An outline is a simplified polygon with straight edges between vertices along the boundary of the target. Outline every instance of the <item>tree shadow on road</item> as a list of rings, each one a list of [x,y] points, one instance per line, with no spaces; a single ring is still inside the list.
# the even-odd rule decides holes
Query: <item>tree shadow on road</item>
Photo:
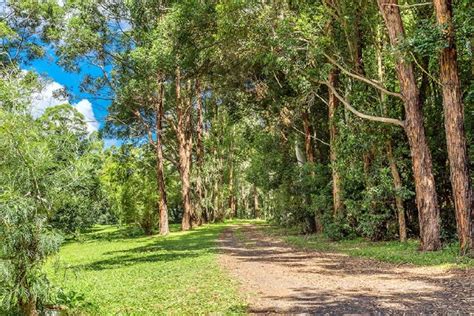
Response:
[[[368,313],[395,314],[412,313],[465,314],[474,313],[474,270],[456,270],[448,271],[431,267],[417,267],[396,265],[373,260],[354,258],[343,254],[295,249],[284,243],[261,233],[257,227],[249,225],[226,231],[221,239],[220,249],[226,254],[243,263],[253,263],[263,271],[269,271],[266,265],[272,265],[272,271],[278,271],[281,267],[281,272],[274,272],[275,276],[269,274],[268,278],[278,279],[280,275],[294,274],[294,285],[272,296],[271,290],[263,289],[261,294],[264,305],[250,307],[250,313],[294,313],[339,314],[350,313],[363,314]],[[297,283],[302,279],[324,280],[329,278],[338,281],[349,277],[359,284],[347,285],[343,282],[322,288],[310,282],[314,286],[305,286]],[[375,283],[379,288],[369,288]],[[280,295],[288,292],[292,294]]]

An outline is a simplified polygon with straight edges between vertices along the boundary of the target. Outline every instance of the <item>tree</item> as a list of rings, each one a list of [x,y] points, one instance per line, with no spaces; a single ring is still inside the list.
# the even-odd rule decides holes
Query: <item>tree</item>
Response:
[[[35,120],[31,115],[0,109],[0,153],[2,151],[0,183],[1,190],[0,199],[0,239],[1,243],[0,262],[2,269],[2,286],[0,293],[8,307],[15,309],[15,305],[24,315],[37,315],[37,305],[48,297],[50,286],[41,266],[48,256],[58,251],[62,238],[58,229],[52,229],[52,224],[64,232],[91,226],[90,216],[95,201],[99,198],[95,192],[96,184],[89,185],[89,177],[86,173],[92,170],[84,167],[94,149],[81,144],[84,140],[80,135],[71,133],[71,125],[47,124],[43,119]],[[62,214],[68,210],[73,210],[70,214],[77,212],[74,218],[69,217],[62,219]],[[79,131],[86,127],[82,120]],[[60,118],[64,121],[69,121],[70,116]]]
[[[193,146],[191,125],[192,97],[185,98],[181,96],[181,73],[179,67],[176,70],[175,78],[176,92],[176,106],[177,118],[176,131],[179,148],[179,171],[181,179],[183,205],[182,230],[188,230],[192,228],[192,211],[190,182],[192,146]],[[190,87],[188,86],[188,92]]]
[[[431,251],[440,249],[441,245],[440,241],[439,224],[439,211],[434,176],[433,177],[431,154],[428,145],[423,125],[423,116],[419,96],[419,91],[416,82],[412,63],[406,61],[402,55],[398,52],[397,61],[397,74],[400,85],[401,92],[405,106],[405,121],[404,126],[410,146],[412,156],[416,193],[416,199],[419,212],[419,216],[421,240],[421,248],[425,251]],[[405,34],[403,25],[397,0],[378,0],[379,8],[385,22],[388,32],[391,45],[396,49],[404,39]]]
[[[448,156],[449,157],[451,180],[456,216],[458,236],[460,241],[460,247],[461,253],[466,253],[474,247],[474,198],[472,192],[471,179],[469,173],[469,163],[466,146],[466,138],[464,128],[464,109],[461,89],[461,85],[458,73],[457,54],[455,39],[455,32],[452,20],[452,5],[450,0],[433,0],[437,22],[445,38],[446,42],[440,54],[440,77],[442,86],[444,117]]]

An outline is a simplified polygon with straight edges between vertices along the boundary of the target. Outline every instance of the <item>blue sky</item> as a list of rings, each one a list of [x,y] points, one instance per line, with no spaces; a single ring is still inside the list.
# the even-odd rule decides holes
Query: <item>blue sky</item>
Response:
[[[79,73],[69,72],[66,71],[57,64],[57,58],[52,49],[46,49],[46,53],[44,57],[40,59],[36,59],[29,64],[24,64],[21,68],[35,71],[44,77],[56,82],[64,86],[72,96],[71,103],[75,103],[83,99],[87,99],[92,103],[95,116],[101,125],[102,128],[107,112],[107,108],[110,102],[106,100],[102,100],[98,99],[93,95],[86,93],[80,91],[80,85],[84,75],[88,74],[95,75],[99,74],[98,70],[94,67],[84,63],[80,65],[81,70]]]
[[[84,75],[88,74],[94,76],[100,75],[100,70],[94,66],[84,63],[80,64],[80,72],[68,72],[57,64],[58,59],[52,48],[46,48],[44,57],[22,65],[23,69],[35,71],[52,82],[52,86],[56,87],[61,86],[65,87],[71,96],[69,102],[78,108],[83,104],[89,101],[92,106],[93,117],[91,120],[95,119],[98,123],[99,128],[103,128],[107,114],[107,108],[111,101],[101,99],[96,96],[80,91],[80,85]],[[53,103],[63,103],[52,98],[50,89],[46,89],[41,93],[45,94],[39,98],[48,98],[47,94],[49,94],[48,102],[50,106],[57,105]],[[106,147],[119,143],[117,140],[107,139],[105,142]]]

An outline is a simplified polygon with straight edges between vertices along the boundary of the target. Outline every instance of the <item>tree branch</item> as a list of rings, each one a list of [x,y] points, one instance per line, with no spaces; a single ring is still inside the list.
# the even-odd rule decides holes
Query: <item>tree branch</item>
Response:
[[[340,100],[347,109],[357,116],[364,119],[385,123],[396,125],[400,126],[404,128],[405,126],[405,122],[397,119],[382,117],[369,115],[358,111],[348,103],[345,99],[340,96],[335,88],[328,82],[321,82],[319,83],[325,84],[334,95],[336,98]]]
[[[385,94],[390,95],[403,99],[403,96],[399,93],[393,92],[388,90],[379,84],[367,78],[357,74],[355,74],[346,69],[332,58],[328,55],[324,53],[324,55],[330,62],[332,64],[338,68],[344,73],[349,76],[364,82],[384,92]]]

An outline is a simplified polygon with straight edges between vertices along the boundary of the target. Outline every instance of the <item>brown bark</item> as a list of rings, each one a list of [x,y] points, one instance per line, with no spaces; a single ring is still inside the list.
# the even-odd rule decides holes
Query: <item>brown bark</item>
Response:
[[[192,228],[192,210],[190,188],[190,175],[191,161],[192,139],[190,134],[191,118],[191,105],[181,99],[181,88],[180,71],[178,67],[176,70],[176,100],[177,104],[176,106],[178,122],[177,127],[177,134],[179,149],[179,164],[181,183],[181,190],[183,202],[182,230],[186,231]]]
[[[231,217],[233,217],[233,218],[237,217],[237,209],[236,200],[234,192],[234,168],[232,162],[230,166],[229,181],[229,190],[230,194],[229,199],[229,207],[231,211]]]
[[[196,208],[197,208],[195,213],[198,218],[198,226],[206,222],[207,218],[204,213],[203,204],[204,193],[201,175],[203,166],[204,155],[203,136],[203,108],[201,92],[200,81],[196,79],[196,94],[197,118],[196,135],[197,133],[196,142],[196,161],[198,170],[197,174],[196,185],[196,191],[197,199]]]
[[[260,218],[260,213],[259,200],[257,188],[254,184],[253,189],[254,207],[254,214],[255,218]]]
[[[21,301],[20,304],[20,309],[22,313],[22,315],[27,316],[38,316],[39,314],[36,308],[36,303],[37,301],[35,297],[31,297],[25,302],[26,301]]]
[[[312,138],[311,133],[312,135],[312,130],[311,125],[309,119],[309,114],[307,110],[305,109],[302,114],[303,123],[305,138],[305,146],[306,158],[307,162],[314,163],[315,160],[314,155],[314,150]]]
[[[313,163],[315,162],[314,148],[313,143],[312,136],[313,130],[310,123],[309,118],[309,112],[305,109],[302,114],[303,123],[305,138],[305,142],[306,162]],[[308,232],[311,233],[317,232],[316,233],[323,231],[322,222],[320,218],[320,214],[315,213],[314,216],[310,216],[306,219],[308,226]],[[305,203],[308,205],[312,205],[311,197],[308,193]],[[315,173],[313,171],[311,176],[315,177]]]
[[[447,44],[441,51],[440,56],[440,74],[442,86],[445,129],[450,170],[451,183],[454,199],[457,227],[458,235],[460,243],[461,253],[465,254],[473,247],[474,239],[474,235],[471,231],[474,219],[471,215],[473,208],[472,190],[469,173],[469,163],[466,146],[466,138],[464,128],[464,108],[461,90],[461,85],[458,73],[457,56],[457,52],[455,42],[455,32],[452,20],[452,8],[450,0],[433,0],[438,25],[443,28]]]
[[[395,200],[399,225],[399,237],[401,242],[405,242],[407,238],[407,233],[405,215],[405,211],[403,203],[403,199],[399,196],[398,192],[402,189],[402,183],[394,155],[393,157],[392,145],[391,141],[387,141],[386,149],[387,153],[387,157],[392,175],[394,187],[397,192],[395,196]]]
[[[155,121],[156,127],[156,139],[155,148],[157,160],[156,168],[158,188],[159,192],[159,215],[160,219],[159,226],[159,231],[161,235],[167,235],[169,232],[168,209],[167,208],[167,197],[165,185],[164,174],[164,163],[162,143],[162,124],[164,113],[163,104],[164,106],[164,89],[163,82],[164,81],[160,80],[159,87],[159,92],[160,98],[157,104]]]
[[[419,97],[419,93],[414,73],[413,65],[398,54],[397,56],[396,70],[402,96],[404,101],[406,118],[405,123],[405,129],[408,139],[411,151],[415,184],[416,198],[419,216],[421,243],[421,250],[428,251],[438,250],[441,246],[439,232],[439,211],[434,178],[432,170],[432,163],[431,154],[427,142],[423,125],[423,117]],[[379,8],[385,22],[391,45],[395,47],[404,40],[404,31],[397,0],[378,0]]]
[[[335,165],[337,161],[337,153],[335,148],[335,144],[337,135],[336,118],[335,119],[336,111],[338,106],[339,100],[331,89],[329,89],[328,107],[329,109],[329,123],[330,145],[330,161],[332,166],[333,198],[333,212],[335,216],[340,215],[343,209],[343,204],[341,194],[340,181],[340,177],[337,169]],[[338,84],[338,79],[339,71],[334,67],[329,74],[328,82],[330,86],[336,88]]]

